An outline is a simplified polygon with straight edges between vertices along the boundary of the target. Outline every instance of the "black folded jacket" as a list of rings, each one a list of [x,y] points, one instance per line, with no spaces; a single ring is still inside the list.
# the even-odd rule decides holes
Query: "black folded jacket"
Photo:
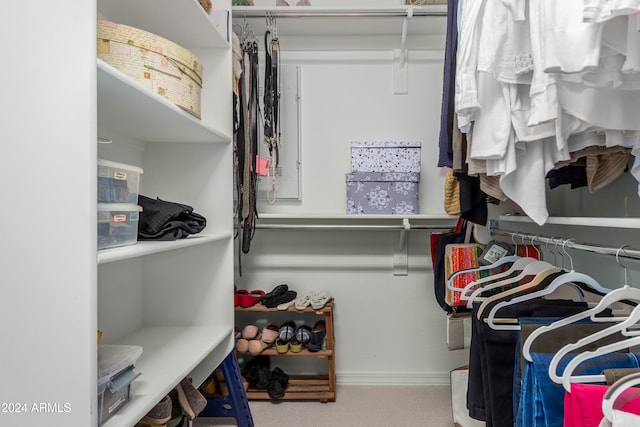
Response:
[[[206,227],[206,218],[194,212],[191,206],[159,199],[152,199],[139,194],[138,203],[143,209],[139,216],[138,229],[138,240],[175,240],[188,237],[189,235],[201,232]]]

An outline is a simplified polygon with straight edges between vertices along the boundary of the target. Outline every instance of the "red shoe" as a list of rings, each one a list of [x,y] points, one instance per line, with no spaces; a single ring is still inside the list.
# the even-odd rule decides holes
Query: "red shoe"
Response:
[[[258,303],[266,293],[262,290],[253,290],[244,295],[241,295],[240,302],[240,306],[244,308],[250,307]]]
[[[236,290],[234,296],[234,307],[235,307],[239,306],[244,295],[246,295],[250,292],[247,290],[241,289],[243,290]]]

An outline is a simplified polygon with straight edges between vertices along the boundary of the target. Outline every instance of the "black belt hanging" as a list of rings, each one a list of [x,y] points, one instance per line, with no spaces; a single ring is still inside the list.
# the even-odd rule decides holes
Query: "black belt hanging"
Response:
[[[265,68],[264,91],[263,101],[264,107],[264,137],[269,149],[269,153],[274,160],[276,165],[279,165],[279,159],[278,144],[280,133],[278,121],[279,117],[279,82],[278,78],[279,58],[279,41],[276,37],[272,37],[271,31],[267,30],[264,37],[265,55]]]
[[[258,48],[256,41],[248,42],[243,43],[242,76],[238,84],[238,101],[240,105],[238,109],[238,126],[236,134],[235,158],[236,168],[236,191],[237,197],[236,214],[238,229],[236,236],[240,238],[238,246],[238,260],[239,274],[242,275],[241,257],[242,253],[248,253],[255,229],[255,221],[257,217],[256,198],[256,157],[258,146]]]

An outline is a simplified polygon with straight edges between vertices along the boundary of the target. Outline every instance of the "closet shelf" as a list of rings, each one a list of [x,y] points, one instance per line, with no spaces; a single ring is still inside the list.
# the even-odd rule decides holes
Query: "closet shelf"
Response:
[[[97,0],[97,9],[105,18],[114,22],[136,27],[162,36],[189,49],[198,48],[228,48],[227,34],[228,10],[213,8],[208,14],[197,1],[153,0],[137,0],[133,3],[129,0]],[[189,27],[189,31],[184,31],[185,27]]]
[[[560,225],[579,226],[596,227],[615,228],[640,229],[640,218],[618,217],[549,217],[545,224],[546,225]],[[529,223],[534,224],[533,220],[526,216],[508,215],[503,215],[499,217],[499,221],[519,223]]]
[[[201,235],[191,236],[185,239],[181,239],[176,241],[141,241],[133,245],[111,248],[98,251],[97,260],[99,265],[143,256],[157,253],[175,250],[223,241],[227,241],[232,238],[232,233],[218,233],[220,234]]]
[[[278,400],[319,400],[323,402],[331,401],[335,401],[335,391],[332,391],[328,376],[314,376],[290,375],[288,384],[285,390],[285,395]],[[270,400],[270,396],[263,390],[253,388],[249,388],[246,393],[248,400]]]
[[[231,336],[232,328],[210,325],[193,327],[144,327],[132,333],[114,344],[143,346],[143,353],[136,363],[135,371],[142,374],[132,386],[133,395],[130,402],[128,403],[103,425],[104,427],[125,426],[132,426],[137,422],[179,382],[190,374],[210,353]]]
[[[294,353],[290,351],[283,353],[278,353],[276,349],[272,347],[264,350],[259,355],[270,356],[297,357],[308,357],[325,358],[333,355],[333,350],[321,350],[317,352],[311,352],[306,349],[302,349],[299,353]]]
[[[169,101],[154,93],[104,61],[97,59],[97,92],[99,101],[98,106],[98,128],[116,129],[120,134],[142,142],[199,143],[231,143],[231,136],[220,130],[209,126]],[[109,135],[101,134],[100,136],[112,139]]]

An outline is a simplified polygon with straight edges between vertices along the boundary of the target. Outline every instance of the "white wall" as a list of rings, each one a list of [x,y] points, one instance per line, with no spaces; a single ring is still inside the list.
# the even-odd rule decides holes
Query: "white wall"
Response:
[[[285,283],[298,292],[326,288],[336,297],[336,366],[338,383],[357,383],[440,384],[448,381],[449,370],[466,363],[468,355],[465,350],[449,352],[445,345],[446,318],[434,300],[427,231],[412,231],[410,235],[408,276],[393,276],[393,255],[398,242],[398,232],[314,231],[258,230],[253,241],[250,253],[242,256],[243,276],[235,276],[238,288],[271,290],[276,284]],[[442,79],[442,44],[436,36],[422,48],[409,51],[408,94],[394,95],[392,50],[379,50],[379,40],[358,40],[359,49],[341,47],[337,38],[330,39],[331,49],[283,51],[283,63],[300,65],[302,69],[302,201],[280,200],[275,205],[259,204],[259,212],[297,215],[324,214],[344,214],[346,200],[344,174],[349,171],[349,142],[355,140],[421,140],[423,144],[420,191],[421,213],[442,214],[443,171],[436,167]],[[557,189],[549,192],[549,208],[552,215],[608,216],[638,216],[640,210],[636,182],[628,173],[618,181],[593,196],[585,190]],[[582,242],[634,246],[640,236],[638,230],[588,229],[580,227],[501,224],[505,229],[575,239]],[[614,257],[570,251],[577,270],[590,274],[606,286],[615,287],[624,283],[624,271],[615,262]],[[322,370],[322,363],[314,365],[279,357],[276,363],[287,368],[304,371]],[[640,284],[639,264],[627,261],[632,283]],[[396,38],[388,37],[384,45],[393,48]],[[281,46],[297,44],[281,36]],[[238,327],[252,319],[238,317]],[[499,212],[518,210],[506,205]],[[554,259],[550,251],[545,251],[546,259]]]
[[[393,256],[400,235],[393,231],[278,231],[258,229],[253,240],[250,253],[242,256],[242,276],[236,278],[237,288],[270,290],[279,283],[286,283],[296,291],[328,289],[336,299],[336,369],[338,383],[442,384],[449,382],[449,370],[467,363],[467,350],[448,351],[446,347],[446,316],[434,300],[428,231],[411,231],[409,237],[409,267],[407,276],[393,276]],[[393,55],[391,51],[357,51],[283,52],[283,63],[301,65],[302,72],[302,201],[279,201],[274,205],[260,204],[259,213],[316,214],[344,214],[346,210],[346,194],[344,174],[350,171],[350,142],[372,140],[422,140],[422,171],[420,187],[420,209],[423,214],[444,214],[442,203],[443,172],[436,167],[442,79],[442,49],[411,51],[408,67],[408,94],[393,94]],[[315,365],[280,357],[275,363],[282,367],[307,371],[322,370],[322,363]],[[238,317],[237,326],[241,327],[252,318]],[[277,321],[289,320],[279,315]]]

